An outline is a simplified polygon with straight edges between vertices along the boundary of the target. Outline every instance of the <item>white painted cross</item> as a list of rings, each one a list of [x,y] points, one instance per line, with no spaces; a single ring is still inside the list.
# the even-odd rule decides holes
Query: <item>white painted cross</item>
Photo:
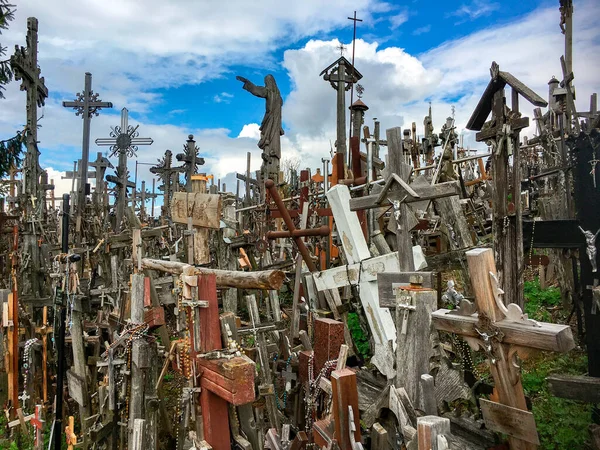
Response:
[[[389,378],[393,378],[395,374],[393,368],[394,355],[392,349],[396,339],[396,330],[394,321],[388,308],[381,308],[379,304],[377,282],[377,274],[384,272],[399,272],[399,261],[397,252],[391,253],[376,257],[371,256],[356,213],[351,211],[349,207],[350,194],[347,185],[336,185],[326,193],[334,217],[336,226],[348,265],[335,268],[316,273],[313,276],[317,290],[322,291],[350,285],[357,285],[359,290],[360,298],[375,344],[375,354],[372,361],[377,368]]]

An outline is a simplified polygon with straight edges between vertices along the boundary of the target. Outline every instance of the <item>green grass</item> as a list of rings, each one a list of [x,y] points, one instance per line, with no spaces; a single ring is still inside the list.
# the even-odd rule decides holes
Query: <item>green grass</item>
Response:
[[[361,326],[357,313],[353,312],[349,312],[347,318],[347,325],[354,343],[359,354],[364,361],[368,360],[371,356],[369,340],[365,334]]]
[[[522,378],[523,389],[532,402],[532,411],[534,415],[541,444],[540,449],[585,449],[588,441],[588,427],[591,422],[591,405],[555,397],[550,393],[546,379],[551,374],[581,375],[587,373],[587,357],[584,351],[575,349],[565,354],[542,352],[523,363]],[[538,280],[525,282],[524,292],[526,297],[525,310],[530,318],[541,321],[552,322],[557,316],[564,317],[565,311],[557,310],[554,317],[547,308],[553,308],[561,305],[560,291],[556,288],[540,289]]]

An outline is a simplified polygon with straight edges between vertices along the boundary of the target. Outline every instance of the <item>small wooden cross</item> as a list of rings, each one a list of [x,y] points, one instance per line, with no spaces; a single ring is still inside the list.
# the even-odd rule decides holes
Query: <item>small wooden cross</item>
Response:
[[[42,418],[42,405],[36,405],[35,410],[35,414],[34,418],[30,422],[34,427],[36,432],[35,441],[35,448],[40,450],[43,446],[43,437],[42,433],[44,424],[45,422]]]
[[[74,432],[74,418],[73,416],[69,416],[69,425],[65,427],[66,440],[67,446],[67,450],[73,450],[75,445],[77,444],[77,436]]]

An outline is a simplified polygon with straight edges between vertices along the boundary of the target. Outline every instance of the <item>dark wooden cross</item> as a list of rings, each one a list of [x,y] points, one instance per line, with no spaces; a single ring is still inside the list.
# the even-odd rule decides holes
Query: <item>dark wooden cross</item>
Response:
[[[491,79],[467,125],[466,129],[478,131],[476,137],[477,142],[488,141],[492,144],[492,177],[494,184],[492,203],[494,211],[493,225],[494,233],[494,249],[496,254],[499,277],[506,291],[512,294],[505,300],[516,303],[522,308],[524,303],[523,294],[523,264],[522,227],[521,182],[513,182],[512,192],[509,188],[510,171],[508,158],[513,155],[512,180],[521,180],[519,141],[519,131],[529,126],[529,118],[520,116],[519,107],[519,96],[523,97],[535,106],[543,107],[547,106],[547,102],[511,74],[500,70],[497,63],[493,62],[490,70]],[[511,87],[511,110],[506,106],[505,89],[507,85]],[[515,206],[513,214],[509,213],[509,193]],[[486,121],[491,112],[491,120]]]
[[[103,156],[101,152],[97,152],[97,157],[95,161],[88,164],[95,169],[95,189],[93,198],[96,205],[100,205],[104,199],[105,189],[104,181],[105,177],[105,173],[108,168],[114,169],[114,167],[110,161],[105,157]]]
[[[501,296],[505,293],[498,284],[492,248],[471,250],[466,253],[475,299],[475,305],[463,299],[459,308],[452,311],[441,309],[432,314],[434,326],[439,330],[461,335],[475,349],[481,349],[487,354],[499,399],[499,403],[480,399],[484,419],[490,429],[508,434],[511,449],[532,449],[539,443],[533,415],[528,412],[521,382],[520,368],[516,363],[517,355],[523,359],[534,350],[566,352],[575,347],[570,326],[539,322],[528,319],[517,304],[511,303],[506,307]],[[499,417],[509,417],[509,421],[500,421]]]
[[[27,20],[27,35],[26,39],[27,47],[15,46],[15,54],[9,58],[16,82],[21,80],[20,90],[27,90],[27,127],[26,136],[27,154],[25,158],[23,192],[39,198],[37,186],[40,174],[39,157],[39,152],[37,148],[37,108],[43,106],[48,95],[48,91],[44,81],[44,77],[40,77],[41,70],[38,66],[38,19],[30,16]]]
[[[184,163],[184,170],[186,181],[186,192],[192,192],[192,177],[197,171],[198,165],[202,165],[205,163],[204,158],[199,157],[199,149],[196,145],[193,135],[189,134],[187,142],[184,146],[184,152],[176,155],[177,160]]]
[[[76,215],[76,236],[80,241],[81,235],[80,230],[82,217],[85,209],[85,201],[86,193],[90,191],[86,181],[89,176],[87,173],[89,161],[89,148],[91,117],[99,115],[99,110],[103,108],[112,108],[112,102],[104,102],[98,99],[99,94],[92,91],[92,77],[91,73],[85,72],[84,90],[76,95],[77,97],[75,101],[63,101],[63,107],[72,108],[76,111],[77,116],[81,115],[83,119],[83,130],[82,155],[79,166],[79,176],[78,191],[76,203],[77,212]],[[77,244],[81,243],[78,240]]]
[[[14,73],[15,80],[21,81],[20,90],[27,90],[27,115],[25,141],[27,149],[22,172],[23,178],[21,194],[24,200],[20,202],[20,206],[31,219],[27,225],[27,230],[24,236],[24,250],[30,257],[31,263],[27,270],[26,281],[23,285],[23,291],[34,296],[40,295],[41,276],[40,267],[40,253],[35,230],[35,225],[37,209],[32,207],[31,198],[42,199],[42,191],[40,183],[41,168],[39,164],[39,151],[37,145],[37,129],[38,125],[37,108],[43,106],[48,95],[48,90],[44,82],[44,77],[40,77],[41,70],[38,66],[38,20],[34,17],[29,17],[27,21],[26,47],[15,46],[15,52],[9,60]]]
[[[178,184],[175,177],[184,170],[184,167],[172,167],[172,154],[171,150],[166,150],[163,158],[159,160],[159,164],[150,168],[150,172],[158,176],[162,182],[162,186],[160,188],[163,192],[163,204],[161,214],[162,216],[166,217],[170,215],[170,205],[172,196]]]
[[[128,118],[128,110],[124,107],[121,112],[121,122],[120,126],[111,127],[110,138],[100,138],[96,139],[95,143],[100,146],[109,146],[111,151],[111,156],[118,154],[119,158],[119,163],[116,172],[117,183],[114,176],[111,181],[116,183],[117,189],[115,230],[119,230],[123,218],[124,212],[127,202],[127,187],[129,187],[128,177],[127,162],[128,156],[135,156],[139,145],[151,145],[154,141],[150,138],[140,138],[137,130],[139,125],[135,126],[129,125]],[[136,188],[134,183],[133,188]]]

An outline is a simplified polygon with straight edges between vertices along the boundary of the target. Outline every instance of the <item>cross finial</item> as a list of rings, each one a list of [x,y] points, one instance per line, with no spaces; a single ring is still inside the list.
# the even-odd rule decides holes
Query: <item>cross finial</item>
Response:
[[[340,54],[342,57],[347,48],[344,44],[340,42],[340,44],[335,48],[338,49],[340,52]]]
[[[361,84],[357,84],[356,88],[357,94],[359,99],[361,99],[364,92],[364,88]]]

